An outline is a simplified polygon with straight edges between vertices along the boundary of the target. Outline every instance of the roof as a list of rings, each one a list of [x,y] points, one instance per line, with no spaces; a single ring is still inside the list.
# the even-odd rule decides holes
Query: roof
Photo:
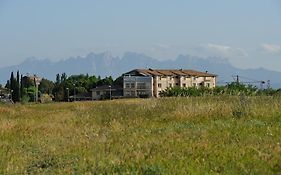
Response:
[[[207,77],[215,77],[218,75],[208,73],[206,72],[202,72],[193,70],[177,69],[135,69],[131,71],[124,74],[130,75],[134,75],[151,76],[190,76]]]
[[[91,93],[78,93],[80,94],[76,94],[75,97],[76,98],[91,98]],[[74,98],[74,95],[70,96],[68,97],[70,98]]]
[[[109,90],[113,91],[118,89],[122,89],[122,87],[121,86],[117,86],[113,85],[112,86],[108,85],[102,85],[104,86],[99,86],[95,88],[91,89],[91,91],[104,91],[102,90],[107,91],[111,91]]]
[[[28,78],[30,80],[34,81],[34,80],[38,83],[40,83],[42,80],[42,78],[35,75],[33,75],[28,74],[22,78]]]

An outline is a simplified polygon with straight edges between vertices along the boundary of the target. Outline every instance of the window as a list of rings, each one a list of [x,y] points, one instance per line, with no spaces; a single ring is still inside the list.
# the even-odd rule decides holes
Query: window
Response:
[[[186,87],[186,85],[187,84],[183,83],[183,87]]]
[[[196,77],[193,77],[193,80],[196,81]]]
[[[125,86],[126,88],[130,88],[130,83],[126,83]]]
[[[158,83],[158,88],[161,88],[162,86],[162,84],[160,83]]]
[[[131,83],[131,88],[135,88],[135,84],[133,83]]]
[[[131,96],[131,95],[130,91],[125,91],[125,96]]]
[[[100,91],[96,91],[96,95],[100,96],[98,95],[100,95]]]
[[[169,87],[172,87],[172,83],[169,83]]]
[[[137,89],[146,89],[146,83],[142,83],[141,82],[137,83]]]
[[[178,86],[180,84],[176,83],[175,85]]]
[[[161,76],[159,76],[159,80],[161,80]]]
[[[193,83],[193,87],[196,87],[196,83]]]
[[[148,95],[148,92],[146,91],[140,90],[142,91],[137,91],[137,95]]]
[[[186,77],[182,78],[185,80],[186,80]]]
[[[206,87],[210,88],[208,87],[210,87],[210,83],[206,83]]]
[[[170,77],[170,80],[173,80],[173,77]]]

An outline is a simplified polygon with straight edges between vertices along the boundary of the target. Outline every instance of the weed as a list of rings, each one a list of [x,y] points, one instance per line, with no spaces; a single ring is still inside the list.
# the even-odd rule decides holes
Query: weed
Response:
[[[281,172],[281,97],[207,96],[209,97],[191,97],[151,99],[130,99],[94,102],[56,103],[50,104],[0,105],[0,174],[133,174],[277,174]]]

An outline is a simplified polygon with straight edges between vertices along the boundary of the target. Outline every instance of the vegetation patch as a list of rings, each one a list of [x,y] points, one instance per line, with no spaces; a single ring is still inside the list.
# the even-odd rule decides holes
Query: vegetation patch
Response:
[[[104,101],[64,103],[32,104],[0,105],[0,174],[147,174],[276,174],[281,173],[281,98],[277,96],[245,96],[241,102],[241,96],[225,96],[174,97],[157,99],[131,99]],[[234,114],[242,111],[242,115]]]

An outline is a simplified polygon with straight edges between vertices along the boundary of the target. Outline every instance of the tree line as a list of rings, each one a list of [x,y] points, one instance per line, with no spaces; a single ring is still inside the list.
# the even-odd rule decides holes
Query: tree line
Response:
[[[103,78],[99,76],[84,74],[67,76],[65,73],[55,75],[57,80],[53,81],[43,78],[40,83],[38,87],[38,93],[41,98],[45,97],[57,101],[68,101],[69,96],[74,96],[74,92],[76,94],[90,95],[91,89],[98,86],[109,85],[118,85],[122,86],[122,76],[114,80],[111,76]],[[6,82],[5,88],[10,89],[11,97],[14,102],[31,102],[35,101],[36,85],[35,80],[27,76],[20,75],[18,70],[16,76],[14,76],[14,72],[11,72],[10,79]]]
[[[110,86],[116,85],[123,86],[123,80],[121,76],[114,80],[111,76],[103,78],[99,76],[84,74],[67,76],[66,73],[56,75],[55,81],[53,81],[43,78],[40,83],[38,87],[38,93],[41,100],[45,98],[46,99],[57,101],[68,101],[70,96],[80,94],[84,96],[91,96],[90,91],[94,88],[100,86],[106,85]],[[240,83],[234,82],[228,84],[224,86],[218,86],[214,88],[199,87],[195,87],[183,88],[177,86],[166,89],[160,92],[160,97],[170,97],[207,96],[230,95],[241,95],[241,94],[249,96],[268,95],[268,96],[277,95],[281,95],[281,89],[276,90],[271,88],[260,89],[255,86],[251,85],[247,85]],[[36,81],[28,76],[22,76],[18,70],[15,76],[13,71],[11,72],[10,79],[6,82],[5,88],[10,89],[11,97],[14,102],[31,102],[35,101],[36,87]]]

